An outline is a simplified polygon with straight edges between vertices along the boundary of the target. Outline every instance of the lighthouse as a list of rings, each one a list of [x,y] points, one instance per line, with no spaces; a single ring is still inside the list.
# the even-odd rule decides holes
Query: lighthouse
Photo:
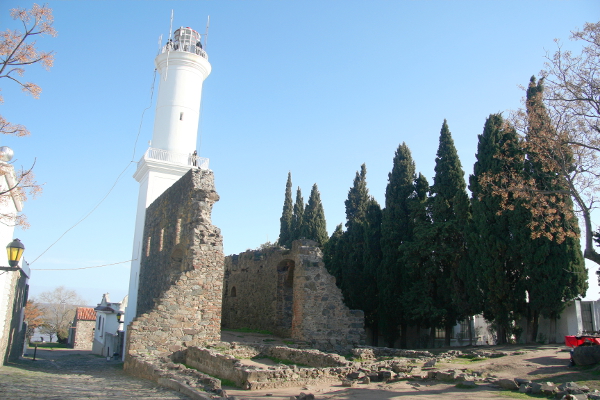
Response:
[[[196,31],[188,27],[181,27],[174,32],[173,36],[161,49],[155,60],[155,65],[160,76],[153,133],[150,146],[138,163],[136,171],[133,176],[139,183],[139,190],[130,275],[129,292],[129,302],[126,310],[125,327],[136,317],[141,251],[146,209],[153,201],[192,168],[208,169],[208,159],[201,158],[196,155],[197,135],[200,113],[201,96],[203,83],[212,70],[201,41],[201,35]]]

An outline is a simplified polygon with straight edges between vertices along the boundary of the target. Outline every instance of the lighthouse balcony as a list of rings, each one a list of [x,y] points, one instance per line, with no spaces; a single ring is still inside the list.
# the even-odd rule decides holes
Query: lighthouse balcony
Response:
[[[195,156],[192,153],[188,154],[174,152],[156,148],[148,148],[144,156],[144,159],[158,161],[173,165],[186,166],[205,170],[209,170],[209,159],[201,157]]]
[[[208,60],[208,56],[206,52],[202,49],[200,45],[196,44],[185,44],[173,43],[169,42],[169,43],[162,47],[162,53],[173,52],[185,52],[195,54],[200,56]]]

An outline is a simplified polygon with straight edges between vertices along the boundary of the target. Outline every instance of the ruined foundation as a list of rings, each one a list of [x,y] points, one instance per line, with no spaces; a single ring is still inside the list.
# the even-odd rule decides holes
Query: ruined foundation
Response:
[[[328,273],[324,265],[321,252],[315,241],[302,239],[294,241],[290,250],[278,247],[249,251],[236,255],[226,257],[222,323],[225,329],[247,328],[268,331],[285,338],[290,338],[296,342],[304,342],[314,349],[347,353],[354,347],[365,343],[364,314],[362,310],[351,310],[344,304],[341,290],[336,286],[334,277]]]

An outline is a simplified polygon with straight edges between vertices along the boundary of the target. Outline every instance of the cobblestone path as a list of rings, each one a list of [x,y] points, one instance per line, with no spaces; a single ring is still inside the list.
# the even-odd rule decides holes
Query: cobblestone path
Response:
[[[123,372],[121,361],[106,361],[106,358],[95,355],[88,351],[82,351],[67,349],[43,350],[38,348],[35,362],[29,357],[22,359],[17,362],[10,362],[0,368],[0,399],[50,399],[54,400],[65,399],[154,399],[167,400],[188,398],[180,393],[161,387],[149,381],[132,377]]]

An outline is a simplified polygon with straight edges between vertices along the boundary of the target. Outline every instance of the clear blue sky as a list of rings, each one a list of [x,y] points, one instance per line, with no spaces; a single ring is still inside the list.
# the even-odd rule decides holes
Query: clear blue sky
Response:
[[[277,239],[287,173],[291,170],[294,188],[300,185],[306,202],[313,182],[318,184],[330,234],[345,219],[344,202],[356,171],[366,162],[369,191],[382,204],[395,150],[403,140],[410,147],[418,169],[431,181],[442,120],[447,119],[467,177],[472,172],[477,142],[487,115],[518,108],[523,94],[520,87],[543,67],[545,53],[556,49],[552,39],[559,38],[570,47],[569,32],[599,18],[600,4],[596,1],[518,1],[50,1],[59,37],[38,39],[39,48],[56,51],[55,65],[49,72],[38,66],[28,68],[25,77],[44,88],[38,101],[25,95],[5,79],[0,84],[5,100],[0,111],[10,121],[25,124],[33,133],[27,138],[1,137],[1,144],[14,148],[17,166],[29,167],[36,158],[36,179],[44,184],[44,193],[24,206],[32,228],[14,233],[26,246],[25,259],[32,263],[31,296],[62,284],[77,291],[92,305],[100,302],[102,293],[110,291],[112,300],[121,300],[128,288],[129,264],[75,271],[43,271],[39,269],[91,267],[131,259],[138,184],[132,177],[136,162],[144,152],[152,134],[154,103],[141,119],[143,110],[149,106],[159,36],[168,37],[170,14],[174,10],[174,27],[189,26],[203,33],[209,14],[211,23],[207,50],[213,70],[204,85],[198,154],[209,158],[221,199],[213,209],[213,223],[222,229],[226,254],[238,253]],[[7,0],[0,5],[0,30],[16,26],[7,14],[10,7],[29,7],[33,2]],[[107,199],[90,216],[67,233],[55,246],[39,257],[58,238],[98,204],[127,165],[127,169]],[[598,299],[598,286],[590,290],[588,297]]]

